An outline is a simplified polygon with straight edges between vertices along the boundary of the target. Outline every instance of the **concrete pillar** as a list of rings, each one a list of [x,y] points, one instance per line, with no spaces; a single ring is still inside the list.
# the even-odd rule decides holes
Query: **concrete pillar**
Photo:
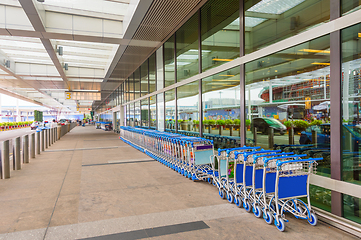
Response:
[[[44,130],[42,130],[41,133],[41,150],[44,151],[45,151],[45,141]]]
[[[42,131],[46,133],[44,133],[45,135],[45,148],[48,148],[48,142],[49,144],[48,140],[49,141],[48,135],[48,131],[49,130],[45,129]]]
[[[116,120],[116,114],[118,113],[114,112],[113,113],[112,123],[113,127],[113,131],[116,132],[117,125]]]
[[[41,146],[40,132],[37,132],[36,135],[36,152],[39,156],[40,152],[40,144]]]

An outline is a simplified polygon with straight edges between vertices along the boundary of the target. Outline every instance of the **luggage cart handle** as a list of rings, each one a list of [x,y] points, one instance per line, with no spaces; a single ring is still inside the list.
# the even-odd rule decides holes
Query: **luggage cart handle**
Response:
[[[254,161],[254,163],[256,163],[258,158],[265,157],[280,156],[287,155],[291,155],[295,153],[291,152],[286,152],[288,153],[284,152],[280,152],[282,153],[273,154],[259,155],[257,155],[253,157]]]
[[[261,147],[250,147],[244,146],[242,147],[236,148],[232,148],[220,149],[219,147],[218,152],[218,156],[219,156],[222,154],[220,153],[226,151],[227,152],[227,156],[231,151],[238,150],[243,150],[254,149],[258,149]]]
[[[246,158],[250,155],[264,153],[274,153],[281,152],[281,150],[265,150],[263,149],[259,151],[249,152],[243,153],[245,158]]]
[[[323,160],[322,156],[321,158],[317,158],[301,159],[292,160],[284,161],[279,161],[279,159],[276,163],[277,166],[280,167],[284,164],[292,163],[303,162],[311,162],[309,163],[313,162]]]
[[[269,161],[272,160],[278,159],[291,158],[298,158],[305,157],[308,155],[306,154],[299,154],[301,155],[296,155],[284,156],[269,158],[265,158],[264,161],[264,166],[266,167]]]

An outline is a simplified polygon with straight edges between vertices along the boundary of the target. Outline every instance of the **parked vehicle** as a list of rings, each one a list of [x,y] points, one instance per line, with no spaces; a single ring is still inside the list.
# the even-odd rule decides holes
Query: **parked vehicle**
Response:
[[[252,128],[253,130],[255,126],[257,128],[257,132],[261,132],[264,134],[268,134],[269,128],[273,128],[274,130],[274,132],[278,132],[282,135],[284,135],[287,129],[286,126],[279,121],[273,118],[268,118],[262,117],[264,118],[256,118],[252,119],[251,129]]]

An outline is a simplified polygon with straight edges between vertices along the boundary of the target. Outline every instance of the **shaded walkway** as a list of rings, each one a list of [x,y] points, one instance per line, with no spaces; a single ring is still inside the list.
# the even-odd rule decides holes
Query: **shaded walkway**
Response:
[[[49,148],[29,164],[24,165],[22,170],[14,172],[12,178],[0,181],[0,204],[1,208],[0,225],[0,239],[77,239],[107,235],[98,239],[128,239],[152,237],[158,239],[330,239],[357,239],[352,236],[321,222],[316,227],[312,227],[305,221],[301,221],[291,218],[284,233],[279,232],[274,225],[267,225],[263,219],[258,219],[235,206],[219,198],[216,187],[203,182],[192,182],[119,140],[116,134],[95,129],[92,125],[85,127],[77,127]]]

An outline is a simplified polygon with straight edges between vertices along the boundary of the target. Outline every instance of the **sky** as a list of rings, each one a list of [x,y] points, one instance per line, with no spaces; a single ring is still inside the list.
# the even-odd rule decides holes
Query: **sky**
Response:
[[[16,107],[16,103],[17,99],[19,101],[19,105],[20,107],[22,106],[31,107],[31,106],[35,107],[42,108],[42,106],[36,105],[36,104],[21,100],[4,94],[0,94],[1,101],[0,102],[1,106],[5,106]]]

